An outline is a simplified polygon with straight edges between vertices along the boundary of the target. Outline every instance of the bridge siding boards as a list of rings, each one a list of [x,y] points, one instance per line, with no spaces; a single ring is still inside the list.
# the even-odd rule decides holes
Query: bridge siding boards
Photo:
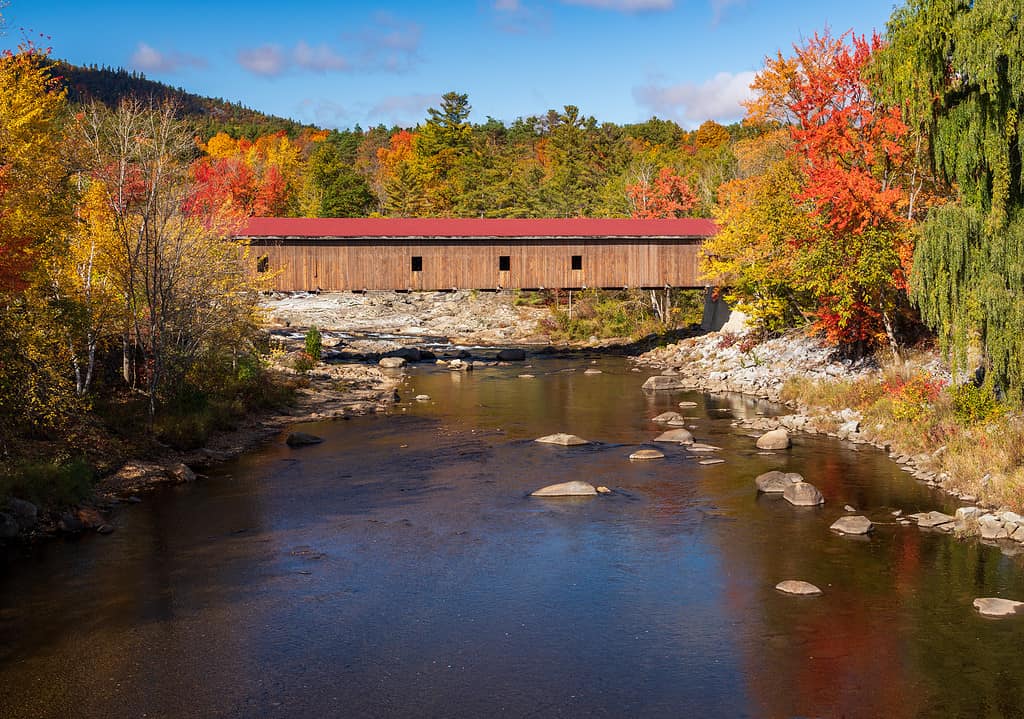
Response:
[[[714,232],[714,225],[705,220],[423,220],[283,220],[279,218],[254,218],[238,236],[250,242],[254,268],[258,258],[265,256],[269,271],[278,273],[273,284],[278,290],[449,289],[624,287],[700,287],[697,262],[700,240]],[[499,271],[499,256],[510,257],[510,271]],[[571,270],[571,256],[582,256],[582,270]],[[422,257],[422,272],[411,271],[413,256]],[[407,236],[382,235],[397,228]],[[528,236],[540,227],[546,236]]]

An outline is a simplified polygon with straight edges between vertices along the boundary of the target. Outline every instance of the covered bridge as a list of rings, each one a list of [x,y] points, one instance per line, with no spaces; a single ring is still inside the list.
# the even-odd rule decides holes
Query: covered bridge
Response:
[[[250,243],[255,272],[275,272],[274,289],[287,291],[501,289],[539,289],[703,287],[698,275],[698,252],[701,241],[717,232],[713,222],[706,219],[589,219],[357,218],[251,218],[236,238]]]

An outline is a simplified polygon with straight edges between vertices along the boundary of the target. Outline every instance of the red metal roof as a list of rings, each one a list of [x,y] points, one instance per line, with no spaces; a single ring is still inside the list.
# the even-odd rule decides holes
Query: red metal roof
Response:
[[[717,233],[717,227],[711,220],[699,218],[656,219],[586,218],[523,219],[515,218],[488,219],[468,218],[297,218],[256,217],[250,218],[237,237],[377,238],[402,237],[448,237],[452,238],[529,237],[707,237]]]

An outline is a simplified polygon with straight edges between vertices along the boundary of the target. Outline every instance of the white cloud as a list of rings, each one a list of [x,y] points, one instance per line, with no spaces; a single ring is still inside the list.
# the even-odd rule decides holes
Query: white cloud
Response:
[[[727,12],[730,7],[738,7],[746,4],[746,0],[711,0],[712,18],[712,24],[717,25],[723,20]]]
[[[736,121],[745,114],[741,102],[752,97],[750,85],[756,74],[752,71],[736,73],[720,72],[702,84],[686,83],[664,86],[651,84],[635,87],[633,91],[634,100],[658,116],[675,119],[692,127],[708,119],[724,122]]]
[[[287,69],[288,59],[279,45],[264,45],[256,48],[238,50],[237,59],[242,67],[254,74],[265,76],[276,76],[281,74]]]
[[[357,34],[356,39],[362,49],[360,63],[362,69],[392,72],[402,72],[409,69],[417,61],[422,30],[421,26],[414,22],[404,21],[388,12],[376,13],[373,24],[363,29]]]
[[[425,116],[427,107],[439,105],[441,98],[440,94],[432,94],[414,93],[416,94],[398,95],[384,97],[371,107],[367,113],[367,119],[374,123],[384,118],[396,124],[405,124],[419,121]]]
[[[511,12],[513,13],[518,11],[522,8],[519,0],[496,0],[493,4],[493,9],[500,12]]]
[[[203,68],[207,67],[206,59],[174,51],[162,52],[143,42],[139,42],[129,60],[130,65],[134,68],[148,72],[161,73],[172,73],[184,68]]]
[[[341,71],[349,69],[349,62],[341,55],[337,53],[328,45],[323,43],[314,47],[304,41],[300,41],[293,50],[292,55],[295,65],[302,68],[316,72]]]
[[[565,4],[631,13],[653,11],[665,11],[673,9],[675,4],[674,0],[560,0]]]

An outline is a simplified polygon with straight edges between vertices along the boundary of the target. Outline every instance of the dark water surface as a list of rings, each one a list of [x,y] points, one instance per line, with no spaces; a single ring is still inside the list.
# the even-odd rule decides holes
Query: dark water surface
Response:
[[[892,524],[891,510],[953,509],[947,500],[911,480],[879,451],[801,435],[790,452],[763,457],[731,418],[775,409],[738,396],[646,395],[623,360],[600,359],[601,375],[583,376],[586,360],[548,359],[523,367],[493,368],[464,375],[426,367],[413,368],[402,396],[429,393],[431,403],[405,403],[398,415],[308,425],[325,443],[295,451],[278,443],[221,468],[209,481],[167,489],[117,513],[115,535],[48,544],[0,567],[0,717],[1024,717],[1024,620],[983,620],[970,606],[977,595],[1024,599],[1023,564],[991,547]],[[631,464],[626,457],[662,429],[648,419],[685,399],[697,400],[694,435],[721,448],[725,464],[702,466],[682,448],[666,447],[667,460]],[[754,492],[753,477],[772,468],[801,472],[828,498],[824,509],[801,509]],[[611,486],[615,495],[585,499],[530,499],[528,491],[573,477]],[[850,503],[881,524],[869,539],[841,538],[827,529]],[[579,449],[538,445],[531,439],[556,431],[572,432],[601,443]],[[792,577],[817,583],[825,595],[797,599],[774,591],[775,583]]]

